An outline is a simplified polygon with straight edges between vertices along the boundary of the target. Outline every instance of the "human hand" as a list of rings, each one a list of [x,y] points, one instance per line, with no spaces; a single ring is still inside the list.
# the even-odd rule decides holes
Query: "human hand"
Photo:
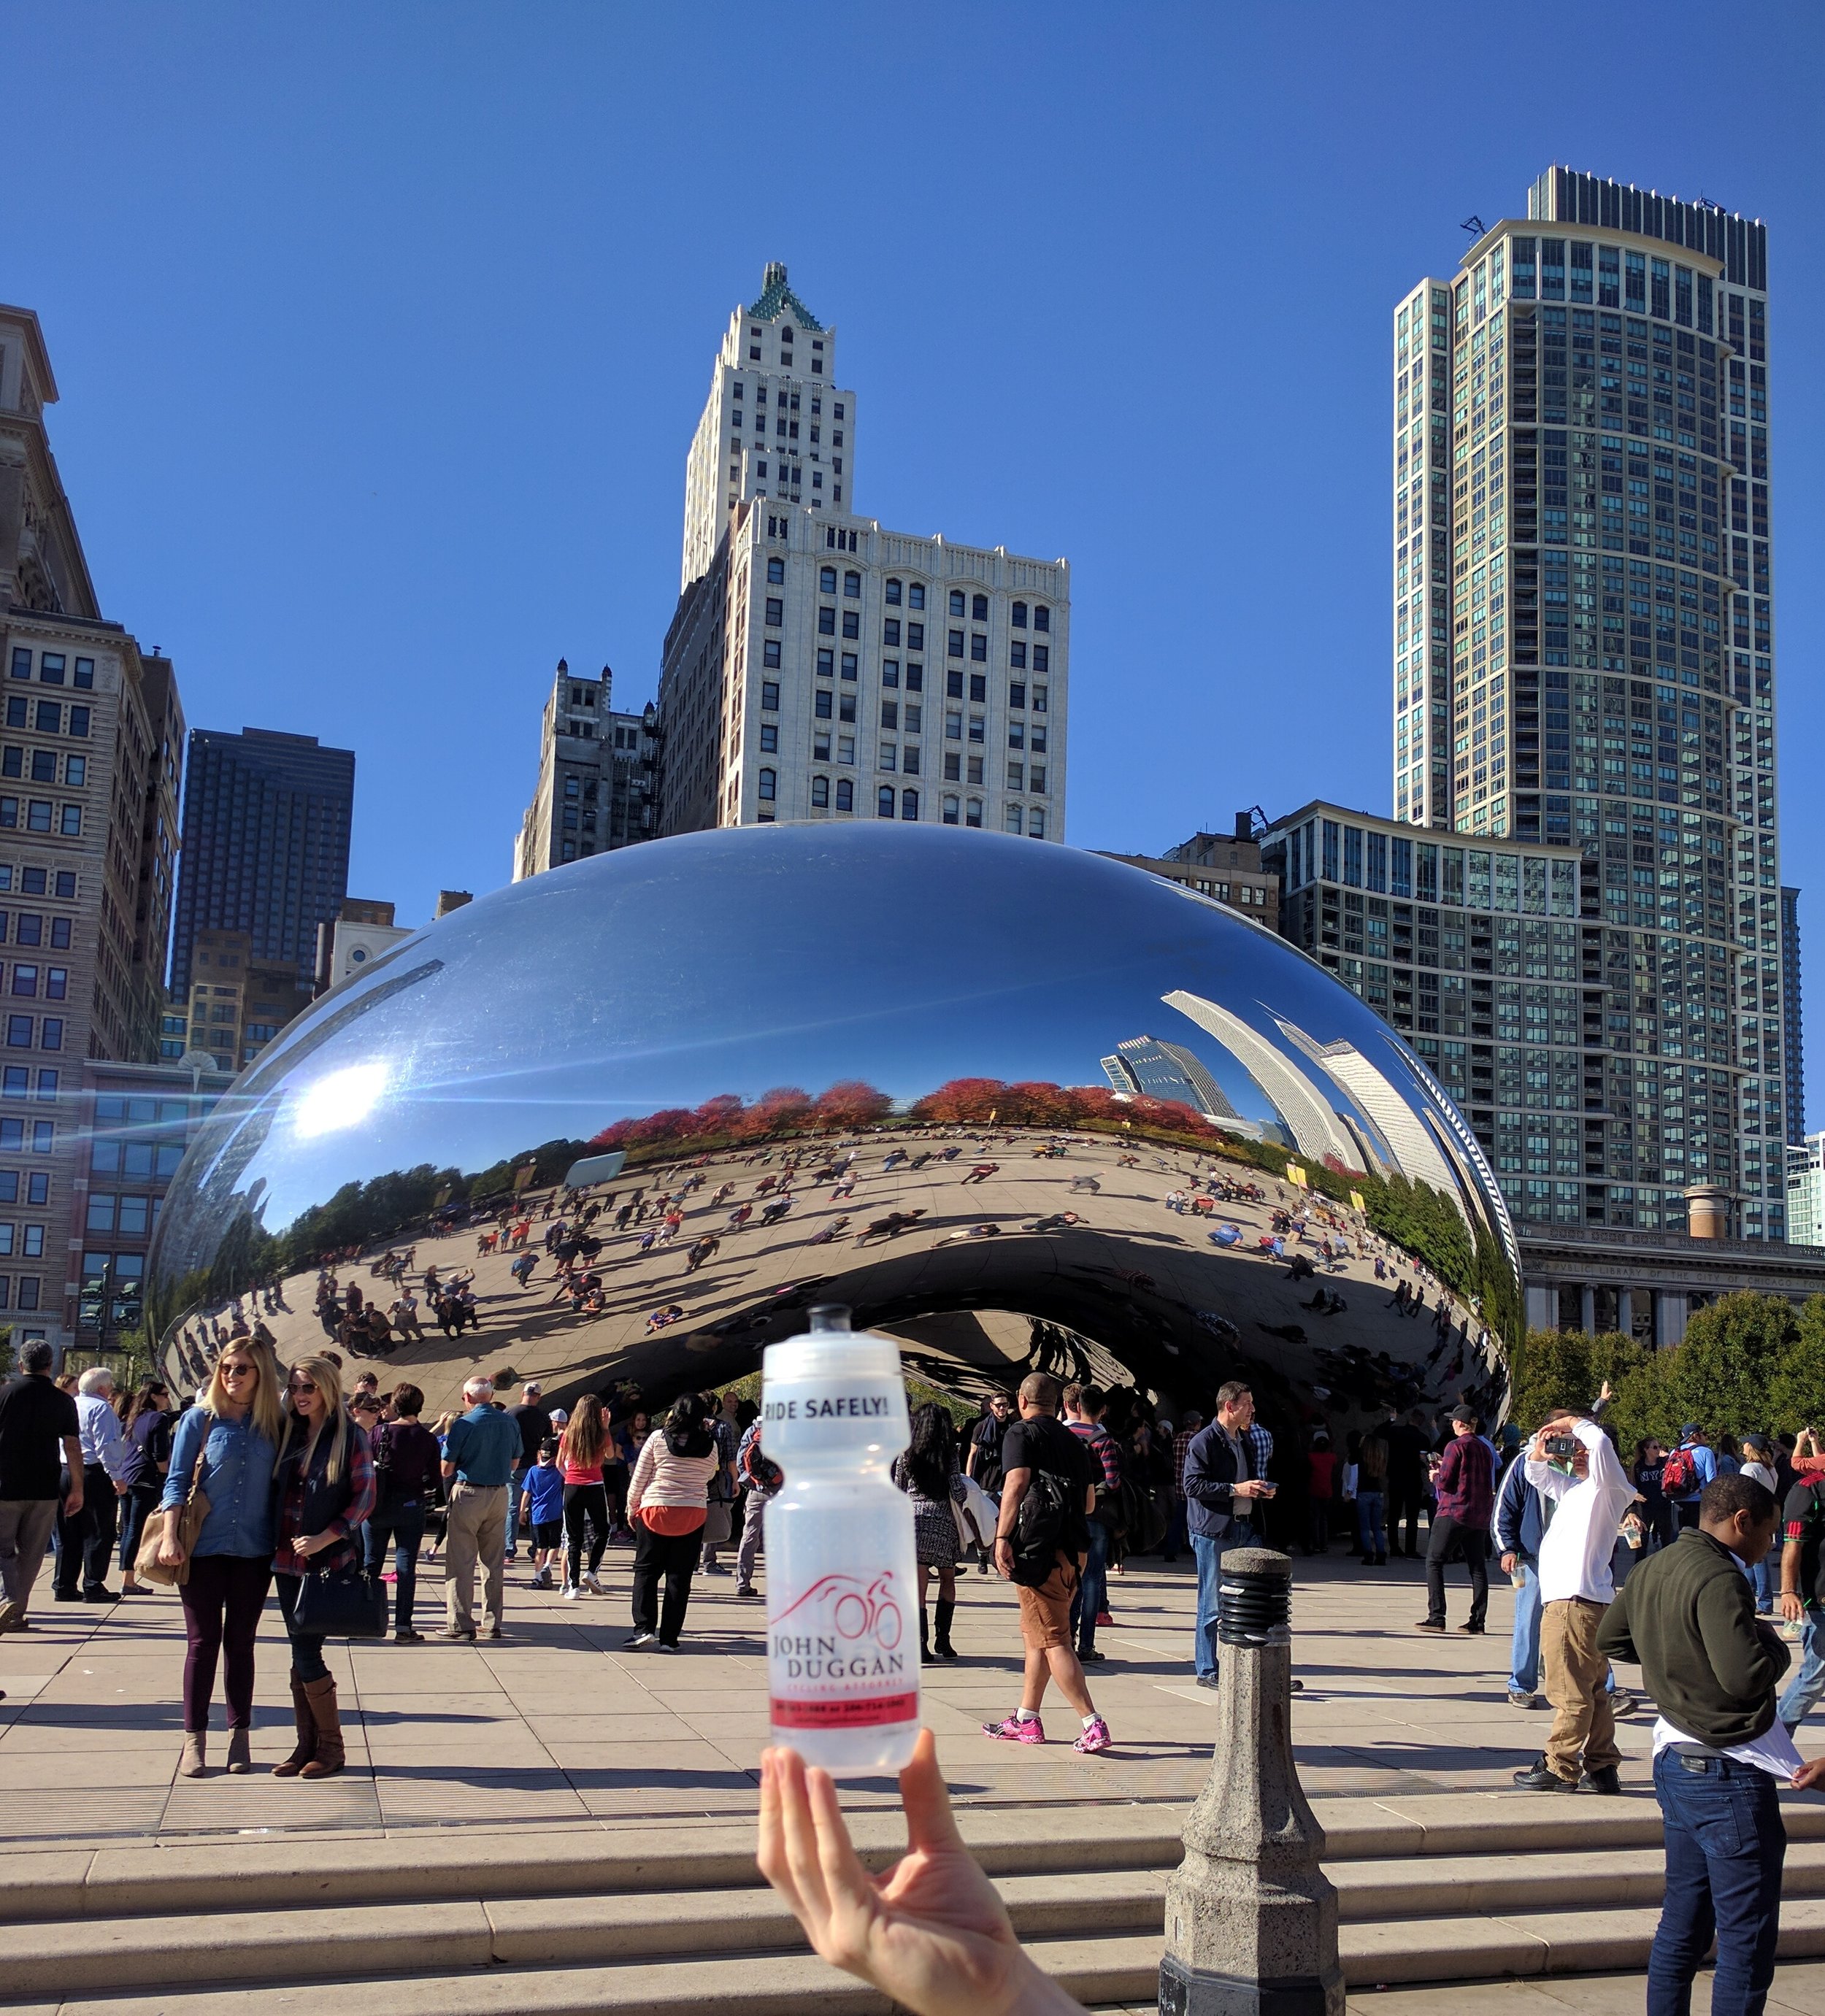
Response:
[[[1513,1551],[1502,1553],[1499,1561],[1500,1570],[1504,1575],[1513,1575],[1516,1564],[1517,1557]]]
[[[182,1564],[185,1558],[185,1549],[175,1535],[168,1532],[161,1537],[158,1550],[158,1561],[167,1567],[175,1568]]]
[[[1271,1495],[1272,1487],[1260,1479],[1239,1480],[1232,1488],[1233,1496],[1251,1499]]]
[[[129,1486],[116,1480],[112,1485],[117,1498],[124,1497],[128,1494]]]
[[[1614,1397],[1611,1382],[1606,1379],[1602,1383],[1599,1396],[1600,1402],[1607,1402]]]
[[[337,1536],[326,1532],[308,1536],[301,1536],[293,1543],[294,1551],[304,1558],[311,1558],[333,1544]]]
[[[1011,1579],[1014,1564],[1014,1557],[1011,1539],[1008,1536],[998,1535],[994,1542],[992,1550],[993,1563],[998,1574],[1004,1579]]]
[[[764,1751],[758,1858],[760,1871],[792,1910],[815,1950],[827,1960],[864,1979],[915,2016],[1059,2016],[1080,2006],[1039,1972],[1023,1952],[997,1892],[959,1837],[930,1731],[923,1731],[900,1781],[909,1837],[907,1853],[883,1875],[871,1877],[855,1853],[829,1773],[810,1769],[789,1748]]]
[[[1825,1784],[1825,1756],[1804,1763],[1789,1781],[1794,1788],[1805,1790],[1816,1789]]]
[[[1780,1611],[1784,1621],[1790,1624],[1800,1622],[1803,1618],[1804,1607],[1802,1599],[1797,1593],[1783,1590],[1780,1597]]]
[[[73,1481],[70,1489],[63,1502],[63,1510],[65,1518],[74,1518],[82,1510],[84,1503],[84,1489],[81,1481]]]

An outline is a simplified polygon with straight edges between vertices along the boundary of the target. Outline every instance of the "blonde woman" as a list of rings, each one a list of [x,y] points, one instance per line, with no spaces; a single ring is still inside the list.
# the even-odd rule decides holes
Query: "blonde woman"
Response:
[[[563,1598],[575,1601],[585,1590],[598,1596],[606,1593],[597,1575],[610,1532],[607,1499],[603,1479],[604,1463],[614,1448],[599,1399],[587,1392],[579,1399],[562,1432],[557,1460],[563,1477],[563,1517],[567,1543]],[[585,1525],[589,1532],[587,1570],[581,1570]]]
[[[292,1650],[291,1683],[298,1741],[291,1756],[274,1768],[274,1775],[318,1779],[340,1771],[346,1759],[334,1679],[323,1660],[322,1635],[299,1631],[294,1624],[304,1575],[311,1571],[346,1572],[358,1562],[355,1533],[373,1509],[376,1495],[372,1460],[365,1432],[351,1420],[344,1406],[338,1368],[327,1356],[310,1355],[293,1364],[286,1382],[285,1428],[273,1474],[274,1575]]]
[[[203,1774],[208,1713],[218,1660],[223,1659],[229,1736],[227,1769],[237,1774],[250,1769],[250,1735],[254,1686],[254,1641],[272,1573],[274,1541],[272,1481],[283,1424],[279,1373],[272,1355],[248,1340],[225,1348],[196,1405],[185,1412],[175,1430],[160,1508],[177,1515],[195,1484],[209,1504],[180,1592],[188,1643],[182,1683],[185,1735],[180,1773],[193,1778]],[[185,1561],[174,1516],[159,1550],[161,1562],[175,1568]]]

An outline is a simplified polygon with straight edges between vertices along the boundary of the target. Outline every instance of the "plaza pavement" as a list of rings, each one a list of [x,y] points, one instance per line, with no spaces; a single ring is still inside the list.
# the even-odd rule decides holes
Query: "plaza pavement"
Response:
[[[607,1597],[571,1602],[526,1589],[524,1561],[509,1571],[506,1640],[496,1645],[333,1645],[351,1756],[347,1773],[320,1785],[273,1780],[265,1771],[290,1745],[285,1643],[275,1606],[268,1604],[261,1637],[254,1776],[178,1780],[182,1620],[168,1593],[106,1607],[45,1604],[28,1633],[0,1638],[0,1876],[8,1852],[344,1837],[454,1841],[470,1829],[587,1831],[656,1821],[680,1837],[754,1814],[757,1754],[767,1737],[761,1603],[736,1598],[732,1578],[699,1578],[679,1658],[626,1654],[629,1550],[614,1549],[603,1564]],[[1337,1556],[1296,1564],[1294,1745],[1304,1785],[1326,1823],[1462,1816],[1469,1800],[1496,1818],[1540,1802],[1508,1788],[1509,1773],[1537,1751],[1548,1717],[1510,1708],[1503,1695],[1510,1597],[1497,1582],[1488,1637],[1425,1636],[1412,1628],[1424,1607],[1418,1564],[1366,1571]],[[1193,1684],[1188,1658],[1194,1583],[1188,1568],[1148,1561],[1110,1583],[1114,1623],[1100,1635],[1110,1661],[1092,1679],[1118,1747],[1093,1759],[1070,1751],[1074,1719],[1060,1705],[1043,1749],[991,1744],[977,1724],[1016,1705],[1018,1646],[1013,1591],[992,1577],[964,1576],[955,1634],[963,1659],[927,1672],[924,1712],[959,1805],[1035,1814],[1099,1802],[1179,1808],[1200,1790],[1209,1765],[1215,1698]],[[1382,2016],[1545,2016],[1570,2007],[1596,2016],[1640,2007],[1638,1982],[1598,1977],[1352,1994],[1351,2007]],[[1825,2007],[1825,1970],[1805,1961],[1783,1967],[1776,2010]],[[1621,1731],[1629,1799],[1647,1802],[1650,1717],[1637,1715]],[[879,1781],[845,1789],[851,1809],[891,1807],[894,1787]],[[437,1622],[440,1568],[432,1562],[420,1582],[421,1627]],[[1468,1598],[1453,1587],[1454,1622]]]

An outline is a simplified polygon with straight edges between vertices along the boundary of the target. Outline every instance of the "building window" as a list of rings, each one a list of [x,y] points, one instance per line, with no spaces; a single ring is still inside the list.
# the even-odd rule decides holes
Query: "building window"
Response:
[[[785,565],[783,557],[775,556],[768,557],[766,578],[769,585],[782,585],[785,578]]]
[[[885,603],[889,606],[898,607],[902,603],[902,583],[899,578],[890,578],[885,581],[884,591]]]
[[[851,779],[837,779],[836,797],[836,808],[840,812],[851,812],[853,808],[853,784]]]
[[[908,605],[911,609],[923,610],[926,607],[926,590],[923,583],[913,582],[908,585]]]
[[[959,798],[953,795],[946,795],[942,801],[941,819],[943,823],[956,826],[960,823],[960,805]]]
[[[920,815],[920,794],[916,789],[902,790],[901,815],[903,820],[917,821]]]
[[[1010,616],[1011,625],[1013,628],[1024,629],[1028,627],[1028,613],[1027,603],[1017,599],[1011,604]]]
[[[776,723],[762,723],[760,730],[760,745],[762,753],[776,753],[778,747],[778,728]]]
[[[783,626],[783,598],[768,597],[765,604],[765,621],[767,627],[777,628]]]
[[[1035,629],[1042,632],[1049,632],[1049,610],[1046,606],[1035,606],[1033,611],[1033,625]]]
[[[758,774],[758,797],[763,801],[772,801],[776,798],[776,773],[772,769],[763,767]]]
[[[955,618],[962,618],[966,614],[966,602],[965,594],[960,590],[952,590],[948,597],[948,609],[950,615]]]
[[[844,594],[846,599],[859,599],[861,592],[861,578],[859,573],[855,571],[846,571],[844,578]]]
[[[1022,808],[1017,805],[1009,805],[1004,810],[1004,829],[1009,834],[1020,835],[1023,830],[1023,818]]]
[[[878,768],[885,771],[892,771],[896,768],[897,745],[891,742],[884,741],[879,744],[879,754]]]
[[[1024,670],[1027,665],[1027,646],[1024,641],[1016,640],[1010,644],[1010,662],[1011,668]]]
[[[812,803],[814,808],[827,808],[830,803],[830,780],[826,776],[814,776],[812,781]]]
[[[982,824],[983,805],[981,801],[972,798],[967,801],[965,821],[966,826],[980,828]]]
[[[764,711],[777,711],[779,704],[779,687],[777,682],[763,682],[761,691],[761,705]]]
[[[895,815],[895,792],[891,786],[883,786],[877,791],[877,817],[892,820]]]

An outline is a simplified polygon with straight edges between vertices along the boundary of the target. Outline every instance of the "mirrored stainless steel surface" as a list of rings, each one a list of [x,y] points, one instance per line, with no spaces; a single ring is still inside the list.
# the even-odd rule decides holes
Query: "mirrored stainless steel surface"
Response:
[[[1310,959],[1233,911],[1101,856],[992,834],[879,823],[755,827],[654,842],[574,864],[486,896],[402,941],[282,1034],[196,1136],[167,1201],[152,1262],[152,1305],[172,1373],[193,1375],[233,1299],[257,1280],[284,1281],[281,1350],[323,1341],[311,1302],[322,1259],[389,1303],[361,1261],[416,1246],[409,1279],[471,1268],[481,1328],[445,1339],[427,1306],[424,1337],[361,1341],[437,1394],[478,1364],[541,1371],[550,1395],[629,1373],[653,1396],[753,1370],[765,1342],[798,1329],[810,1301],[841,1301],[920,1352],[998,1377],[1029,1363],[1096,1370],[1184,1402],[1241,1372],[1287,1409],[1361,1409],[1470,1392],[1498,1415],[1520,1306],[1514,1234],[1470,1129],[1395,1034]],[[509,1274],[513,1209],[499,1246],[479,1250],[516,1201],[530,1208],[531,1285]],[[545,1236],[560,1219],[582,1243],[561,1289]],[[1401,1277],[1428,1290],[1424,1321],[1387,1306]],[[1280,1216],[1284,1252],[1317,1263],[1313,1276],[1262,1251]],[[1454,1323],[1439,1348],[1431,1314],[1447,1291]]]

